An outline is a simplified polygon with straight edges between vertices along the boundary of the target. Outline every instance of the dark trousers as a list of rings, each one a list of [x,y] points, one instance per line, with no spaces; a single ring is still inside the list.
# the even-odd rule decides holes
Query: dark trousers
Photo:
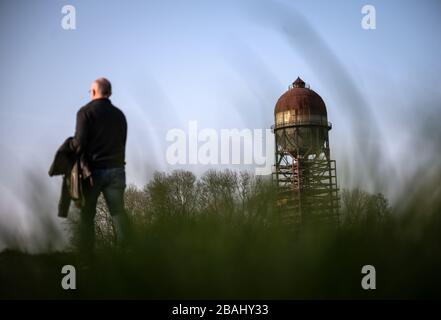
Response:
[[[126,186],[125,168],[98,169],[92,170],[92,186],[89,180],[84,181],[83,185],[84,199],[84,205],[81,210],[80,230],[80,248],[85,254],[93,251],[95,244],[95,222],[96,208],[98,197],[102,193],[109,211],[116,234],[117,244],[123,246],[127,244],[129,234],[129,224],[124,205],[124,193]]]

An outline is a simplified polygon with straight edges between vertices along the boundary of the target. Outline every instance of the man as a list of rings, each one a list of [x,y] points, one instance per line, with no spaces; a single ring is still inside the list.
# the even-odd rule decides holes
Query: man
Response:
[[[90,90],[91,101],[80,109],[77,114],[75,135],[70,144],[70,149],[78,155],[83,154],[91,171],[91,177],[83,181],[84,204],[81,210],[79,241],[80,249],[85,253],[90,253],[94,250],[95,238],[95,231],[94,227],[97,201],[98,197],[102,193],[111,216],[117,239],[117,243],[124,246],[128,239],[128,221],[124,206],[124,193],[126,185],[125,170],[125,149],[127,133],[127,123],[123,112],[113,105],[109,99],[112,93],[111,83],[106,78],[99,78],[92,83]]]

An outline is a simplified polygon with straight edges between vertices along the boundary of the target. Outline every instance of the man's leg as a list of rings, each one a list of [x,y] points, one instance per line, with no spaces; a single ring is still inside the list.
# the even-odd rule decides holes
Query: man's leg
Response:
[[[126,185],[124,168],[116,168],[114,169],[109,169],[108,183],[103,188],[103,194],[111,216],[116,233],[117,243],[120,246],[125,246],[129,243],[130,227],[124,204],[124,193]]]
[[[93,252],[95,247],[95,220],[97,200],[99,196],[101,187],[100,184],[99,177],[94,177],[94,184],[95,185],[91,186],[89,181],[83,181],[84,205],[81,209],[81,216],[79,228],[79,248],[82,254],[86,256],[90,256]]]

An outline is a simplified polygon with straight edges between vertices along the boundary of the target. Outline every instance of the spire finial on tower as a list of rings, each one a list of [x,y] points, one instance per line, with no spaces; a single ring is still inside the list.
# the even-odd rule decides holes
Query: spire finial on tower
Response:
[[[293,83],[293,87],[298,88],[305,88],[305,83],[299,76]]]

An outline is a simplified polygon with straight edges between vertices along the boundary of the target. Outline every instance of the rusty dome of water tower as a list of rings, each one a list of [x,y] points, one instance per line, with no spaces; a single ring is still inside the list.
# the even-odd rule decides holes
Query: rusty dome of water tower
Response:
[[[327,112],[325,104],[322,98],[316,92],[309,88],[305,86],[305,82],[299,77],[298,77],[289,88],[278,100],[275,107],[274,114],[287,111],[296,111],[296,115],[316,115],[327,116]]]

